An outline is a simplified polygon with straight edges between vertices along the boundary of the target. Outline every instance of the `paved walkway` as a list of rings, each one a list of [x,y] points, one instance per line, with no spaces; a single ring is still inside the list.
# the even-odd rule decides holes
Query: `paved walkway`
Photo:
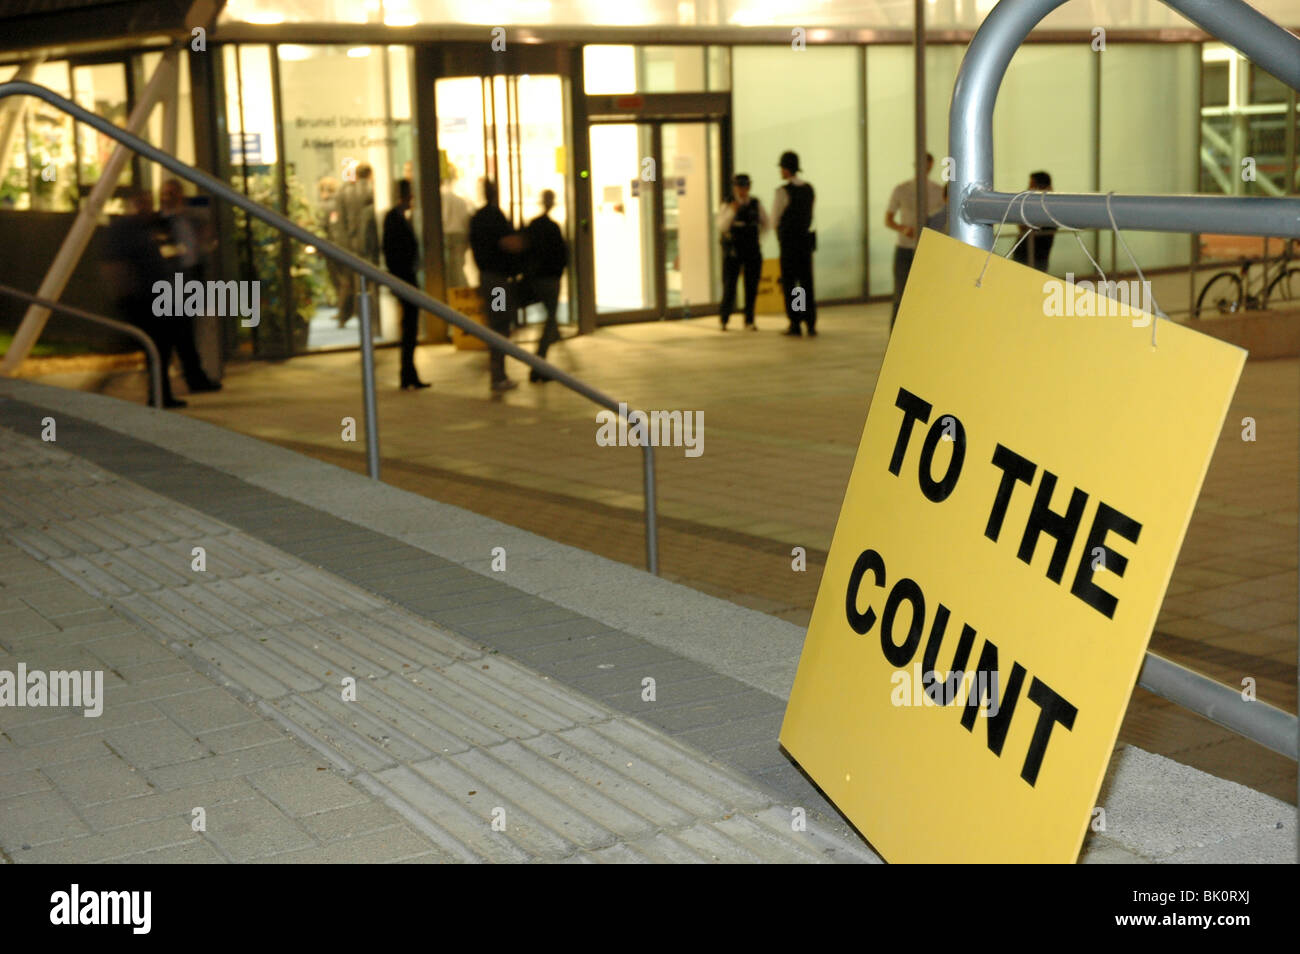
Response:
[[[776,732],[802,634],[801,628],[591,555],[207,425],[78,393],[0,381],[0,464],[7,492],[0,514],[0,667],[106,669],[107,705],[99,720],[49,709],[0,710],[0,846],[9,860],[430,860],[872,860],[870,852],[776,746]],[[1089,835],[1084,861],[1291,860],[1295,854],[1293,812],[1276,800],[1132,748],[1118,751],[1101,796],[1108,829]],[[59,428],[54,446],[36,440],[47,417]],[[342,699],[343,677],[356,679],[356,701]],[[509,565],[498,573],[489,554],[499,545]],[[197,806],[205,810],[206,832],[190,827]],[[195,546],[204,547],[205,570],[194,570]]]
[[[44,444],[0,428],[0,462],[7,493],[0,501],[0,670],[102,670],[107,683],[102,716],[51,708],[5,709],[0,747],[0,851],[11,861],[609,861],[780,861],[871,860],[861,842],[825,832],[814,816],[806,831],[793,828],[790,807],[774,803],[772,794],[652,729],[264,543]],[[203,547],[207,566],[193,570],[194,547]],[[203,832],[192,829],[196,809],[203,810]]]
[[[702,410],[706,426],[702,457],[667,448],[658,452],[662,574],[698,590],[803,625],[807,622],[886,341],[887,305],[825,308],[816,341],[777,335],[783,320],[759,316],[760,333],[718,332],[715,319],[619,326],[566,342],[551,352],[558,365],[639,408]],[[640,452],[596,446],[593,406],[556,384],[524,386],[502,398],[488,394],[485,355],[438,346],[419,350],[420,371],[435,387],[422,393],[397,391],[397,352],[379,351],[380,428],[384,481],[634,566],[644,566]],[[1297,486],[1300,482],[1300,361],[1249,362],[1233,403],[1152,640],[1152,649],[1234,686],[1253,677],[1261,699],[1296,711],[1297,601]],[[196,397],[185,413],[362,472],[365,444],[341,441],[341,418],[363,420],[356,354],[334,354],[230,367],[224,392]],[[1296,765],[1138,689],[1120,739],[1295,802]],[[97,388],[138,401],[144,387],[140,375],[99,378],[68,375],[45,379],[64,386]],[[1169,276],[1158,290],[1162,303],[1185,293],[1185,279]],[[791,571],[792,547],[807,549],[807,572]],[[1255,419],[1256,441],[1241,440],[1245,417]]]

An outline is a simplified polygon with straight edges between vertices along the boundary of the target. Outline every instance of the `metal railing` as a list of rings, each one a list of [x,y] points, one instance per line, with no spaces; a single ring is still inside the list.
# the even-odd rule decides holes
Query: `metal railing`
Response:
[[[156,407],[162,407],[162,375],[167,372],[161,365],[161,359],[155,344],[148,334],[136,326],[42,297],[34,295],[0,283],[0,293],[64,314],[109,327],[139,340],[145,350],[150,380],[151,403]]]
[[[0,101],[11,95],[31,95],[62,111],[207,192],[222,199],[290,237],[317,249],[323,256],[356,272],[360,278],[362,309],[363,394],[366,418],[368,471],[371,477],[378,480],[379,462],[376,403],[369,308],[365,294],[367,281],[388,288],[397,298],[438,317],[601,406],[625,418],[630,415],[629,404],[621,403],[491,330],[357,256],[255,202],[218,179],[178,159],[44,87],[25,81],[0,82]],[[655,476],[653,446],[642,445],[647,570],[658,574],[658,554]]]
[[[997,93],[1012,57],[1039,21],[1069,0],[1001,0],[987,16],[971,41],[957,76],[950,109],[949,148],[953,161],[951,235],[971,245],[991,250],[994,238],[993,225],[1006,217],[1016,196],[993,191],[992,117]],[[1170,231],[1300,237],[1300,198],[1213,196],[1120,196],[1036,193],[1033,201],[1017,204],[1015,211],[1029,226]],[[1260,701],[1245,701],[1241,692],[1148,651],[1139,678],[1140,686],[1293,760],[1300,760],[1300,718]],[[1237,48],[1250,59],[1295,89],[1300,89],[1300,40],[1240,0],[1161,0],[1207,32]]]

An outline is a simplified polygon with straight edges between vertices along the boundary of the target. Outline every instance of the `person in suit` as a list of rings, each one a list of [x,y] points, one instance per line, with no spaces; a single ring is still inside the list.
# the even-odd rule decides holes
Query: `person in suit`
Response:
[[[760,238],[769,226],[768,215],[757,198],[750,195],[751,179],[744,173],[735,176],[733,180],[733,197],[722,205],[716,216],[716,223],[722,237],[723,267],[722,297],[719,314],[722,330],[726,332],[729,318],[735,306],[737,286],[743,272],[745,294],[744,323],[749,330],[756,331],[755,308],[762,265]]]
[[[568,263],[568,249],[562,230],[549,216],[556,199],[554,191],[546,189],[540,195],[542,212],[527,225],[524,236],[527,253],[527,280],[532,295],[543,304],[546,312],[546,320],[537,351],[539,357],[545,358],[550,345],[560,338],[557,313],[559,292],[563,273]],[[530,381],[535,383],[547,379],[534,369],[530,369]]]
[[[183,189],[179,180],[168,178],[162,182],[160,189],[160,220],[165,231],[165,241],[161,250],[170,274],[181,273],[184,281],[205,279],[205,261],[207,248],[211,242],[207,223],[187,208]],[[219,391],[223,386],[208,376],[203,367],[197,350],[196,317],[178,316],[171,319],[175,352],[180,361],[187,386],[191,393]]]
[[[777,189],[773,202],[772,221],[779,241],[781,279],[789,327],[783,334],[794,336],[802,335],[801,324],[806,324],[809,336],[816,336],[816,307],[813,280],[813,252],[815,248],[815,233],[812,228],[815,193],[813,187],[799,176],[800,168],[798,155],[792,151],[785,151],[779,159],[779,168],[785,184]]]
[[[360,163],[355,168],[353,177],[344,183],[336,198],[341,244],[345,249],[376,265],[379,257],[379,243],[374,204],[372,167],[367,163]],[[359,306],[356,300],[359,286],[358,277],[352,269],[344,268],[341,276],[339,301],[338,324],[341,329]],[[378,325],[378,316],[375,295],[372,291],[370,305],[372,320]]]
[[[497,184],[489,178],[483,181],[485,204],[470,219],[468,232],[471,250],[480,275],[480,295],[492,330],[506,337],[511,334],[518,305],[517,278],[519,271],[519,254],[523,248],[523,240],[499,207]],[[518,383],[505,376],[505,353],[494,348],[490,352],[491,389],[497,393],[516,388]]]
[[[385,215],[382,233],[383,254],[387,269],[395,277],[418,288],[417,270],[419,261],[418,242],[408,217],[413,205],[412,182],[404,177],[398,184],[398,203]],[[414,356],[418,335],[419,308],[401,299],[400,385],[403,390],[428,388],[429,384],[420,380],[414,362]]]
[[[154,210],[152,192],[138,187],[131,190],[129,198],[131,214],[113,218],[107,231],[103,261],[109,288],[121,317],[144,331],[154,341],[160,360],[162,406],[169,409],[186,407],[186,402],[175,397],[170,383],[170,367],[174,346],[174,322],[184,319],[156,316],[153,311],[155,295],[153,288],[158,281],[169,282],[173,279],[160,250],[166,235],[165,226]]]

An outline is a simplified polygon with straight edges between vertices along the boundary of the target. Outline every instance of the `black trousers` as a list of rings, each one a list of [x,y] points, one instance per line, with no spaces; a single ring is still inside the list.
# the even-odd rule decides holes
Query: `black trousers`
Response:
[[[743,272],[745,293],[744,318],[745,326],[752,326],[755,321],[755,308],[762,265],[761,255],[747,258],[724,254],[723,259],[723,281],[720,314],[721,323],[725,328],[731,314],[735,309],[737,286]]]
[[[546,318],[542,334],[536,352],[539,357],[545,358],[550,346],[561,338],[558,328],[558,301],[560,289],[561,276],[533,277],[530,284],[532,291],[545,310]]]
[[[506,338],[511,336],[515,323],[518,307],[517,287],[512,277],[497,273],[481,271],[479,291],[489,328]],[[505,368],[505,353],[492,347],[489,356],[490,378],[493,384],[507,380]],[[502,294],[505,299],[505,309],[500,311],[493,309],[498,288],[502,289]]]
[[[801,322],[806,323],[810,331],[815,329],[816,319],[816,306],[813,279],[812,249],[802,246],[794,246],[782,244],[780,255],[781,279],[787,317],[792,331],[800,331]],[[796,288],[802,288],[802,296],[796,295]]]
[[[1017,245],[1012,256],[1015,261],[1046,272],[1054,239],[1054,231],[1048,230],[1040,230],[1026,238]]]
[[[176,318],[159,317],[152,314],[152,298],[144,296],[135,296],[119,303],[119,309],[123,316],[134,323],[152,339],[159,354],[162,398],[165,404],[174,400],[170,379],[170,369],[175,347],[175,323],[193,320],[184,317]],[[150,404],[154,404],[151,391]]]
[[[401,386],[418,382],[419,378],[414,363],[414,355],[418,337],[418,329],[419,309],[399,298],[401,307],[400,370]],[[394,277],[415,286],[419,286],[415,275],[404,275],[393,272]]]

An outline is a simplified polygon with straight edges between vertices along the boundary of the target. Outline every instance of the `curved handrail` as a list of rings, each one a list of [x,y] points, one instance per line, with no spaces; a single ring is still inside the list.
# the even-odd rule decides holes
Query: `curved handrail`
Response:
[[[985,250],[993,246],[993,230],[1014,196],[993,191],[992,119],[997,95],[1011,58],[1036,25],[1068,0],[1002,0],[991,10],[970,42],[954,85],[949,117],[949,149],[953,162],[950,235]],[[1118,228],[1164,231],[1216,231],[1244,234],[1300,236],[1300,199],[1205,196],[1114,196],[1108,204],[1105,196],[1046,194],[1015,208],[1016,216],[1040,228],[1064,222],[1077,229],[1111,228],[1111,214]],[[1160,0],[1207,32],[1231,45],[1291,87],[1300,90],[1300,39],[1276,24],[1242,0]]]
[[[522,362],[542,374],[623,417],[628,417],[628,403],[620,404],[603,392],[585,383],[428,295],[335,244],[310,232],[283,216],[256,203],[213,176],[189,165],[50,90],[36,84],[20,81],[0,82],[0,101],[11,95],[27,95],[35,97],[83,122],[196,186],[226,201],[290,237],[315,248],[325,257],[390,290],[396,297],[436,316]],[[647,559],[648,572],[657,574],[658,566],[653,447],[643,446]],[[374,396],[371,392],[366,398],[373,404]]]
[[[161,359],[155,344],[148,334],[136,326],[13,288],[0,283],[0,292],[27,302],[33,304],[109,327],[138,339],[141,343],[146,353],[151,382],[152,406],[162,408],[162,374],[166,372],[161,366]]]

